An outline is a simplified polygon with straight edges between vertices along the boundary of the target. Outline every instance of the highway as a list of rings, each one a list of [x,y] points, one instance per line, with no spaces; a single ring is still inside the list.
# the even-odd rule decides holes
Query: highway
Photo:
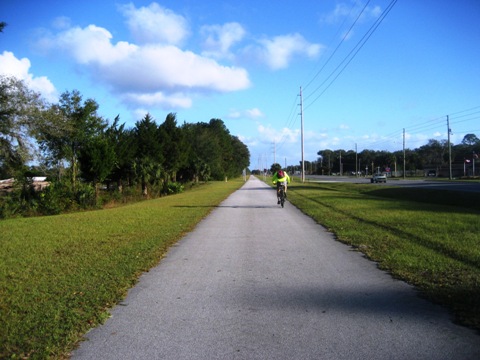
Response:
[[[388,178],[387,183],[372,184],[372,186],[385,186],[383,185],[391,186],[408,187],[425,188],[456,191],[475,192],[480,192],[480,182],[470,181],[464,181],[456,180],[452,181],[444,180],[438,180],[427,178],[419,180],[417,179],[413,180],[400,178]],[[306,181],[317,182],[345,182],[366,184],[370,184],[370,178],[360,177],[334,176],[308,175],[306,177]],[[296,176],[295,181],[300,181],[300,177]]]

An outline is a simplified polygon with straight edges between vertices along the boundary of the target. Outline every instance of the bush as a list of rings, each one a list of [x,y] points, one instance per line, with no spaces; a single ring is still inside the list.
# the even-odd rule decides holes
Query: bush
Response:
[[[16,200],[12,199],[11,194],[7,194],[0,197],[0,219],[12,218],[19,214],[20,210],[19,212],[20,205]]]
[[[181,193],[184,191],[184,186],[181,184],[177,182],[171,182],[166,184],[165,189],[166,194],[169,195]]]
[[[96,195],[94,186],[88,183],[81,183],[76,186],[78,187],[75,194],[75,199],[77,203],[80,207],[84,209],[93,208],[96,206]]]
[[[47,187],[39,193],[39,212],[43,215],[56,215],[69,210],[75,207],[72,200],[73,196],[73,192],[70,187],[66,184],[62,182],[51,182],[50,186]]]

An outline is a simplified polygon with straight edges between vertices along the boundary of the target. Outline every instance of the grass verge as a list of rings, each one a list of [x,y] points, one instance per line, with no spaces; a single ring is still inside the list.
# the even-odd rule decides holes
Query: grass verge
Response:
[[[108,310],[126,295],[127,290],[133,286],[141,273],[156,265],[171,245],[189,231],[219,203],[244,183],[240,178],[226,182],[210,182],[180,194],[111,209],[47,217],[25,218],[0,221],[0,332],[0,358],[29,358],[33,359],[60,358],[66,355],[88,329],[104,321],[109,315]]]
[[[324,184],[306,183],[289,185],[289,200],[300,209],[335,234],[338,240],[351,245],[378,263],[379,267],[389,272],[394,276],[416,286],[424,296],[433,301],[444,305],[450,309],[459,323],[480,330],[480,194],[391,187],[338,183]]]

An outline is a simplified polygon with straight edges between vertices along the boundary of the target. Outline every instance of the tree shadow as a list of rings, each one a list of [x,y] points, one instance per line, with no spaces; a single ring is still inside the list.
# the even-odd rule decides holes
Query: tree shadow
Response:
[[[361,282],[338,284],[332,286],[312,285],[283,285],[262,283],[250,291],[242,291],[238,296],[247,307],[260,311],[267,311],[273,308],[290,308],[301,312],[318,313],[327,315],[332,314],[343,314],[364,317],[369,317],[373,315],[387,317],[390,322],[399,320],[418,323],[424,322],[428,326],[439,321],[439,316],[444,315],[444,321],[453,321],[472,330],[476,335],[480,335],[478,324],[470,324],[463,319],[456,318],[453,312],[443,305],[431,302],[413,287],[399,280],[392,280],[392,285],[379,284],[372,286],[366,282],[362,284]],[[478,290],[472,289],[468,291],[461,291],[460,296],[478,296]]]

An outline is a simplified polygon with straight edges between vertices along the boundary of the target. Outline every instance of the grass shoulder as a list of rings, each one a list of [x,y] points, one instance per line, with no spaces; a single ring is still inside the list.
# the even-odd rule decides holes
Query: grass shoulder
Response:
[[[480,330],[480,248],[478,242],[480,227],[479,214],[480,194],[383,186],[374,188],[365,184],[331,183],[292,183],[289,187],[289,201],[335,234],[338,240],[349,244],[377,262],[380,268],[390,272],[393,276],[416,286],[424,296],[433,301],[447,306],[452,312],[458,322]]]
[[[189,231],[214,208],[229,195],[243,185],[243,178],[221,182],[210,182],[193,188],[183,193],[108,209],[44,217],[8,219],[0,222],[0,324],[0,358],[57,358],[67,353],[88,329],[102,322],[109,316],[108,310],[122,299],[141,274],[157,264],[171,245]]]

